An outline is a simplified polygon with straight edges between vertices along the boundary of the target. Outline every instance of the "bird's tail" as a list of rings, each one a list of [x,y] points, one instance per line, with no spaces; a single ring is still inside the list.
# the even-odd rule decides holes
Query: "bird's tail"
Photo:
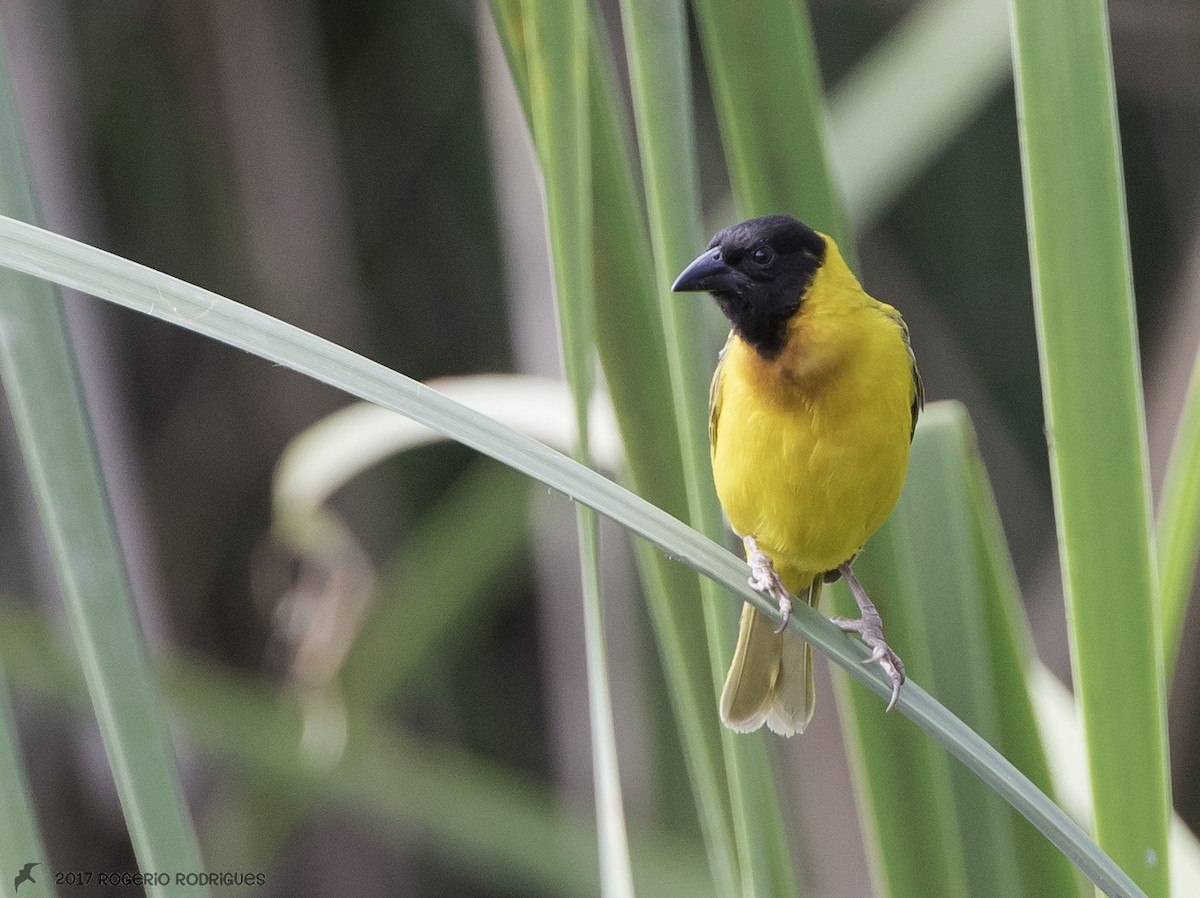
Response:
[[[790,630],[776,634],[777,623],[747,603],[743,606],[737,644],[720,700],[720,715],[725,725],[738,732],[755,731],[765,723],[775,733],[786,736],[802,733],[811,717],[815,701],[811,647]],[[821,576],[795,577],[780,571],[784,585],[801,599],[814,606],[819,598],[822,582]]]

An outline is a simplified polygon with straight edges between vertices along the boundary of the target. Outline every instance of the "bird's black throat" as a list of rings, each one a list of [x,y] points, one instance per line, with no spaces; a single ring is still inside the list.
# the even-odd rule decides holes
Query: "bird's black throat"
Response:
[[[713,298],[730,323],[733,331],[766,361],[773,361],[782,353],[787,341],[788,322],[801,304],[800,296],[794,296],[791,303],[774,306],[765,306],[760,303],[748,302],[742,297],[727,293],[712,293]]]

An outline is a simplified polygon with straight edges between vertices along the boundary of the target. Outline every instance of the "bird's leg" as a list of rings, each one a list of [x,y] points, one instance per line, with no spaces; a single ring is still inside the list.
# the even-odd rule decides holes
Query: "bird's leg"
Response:
[[[846,582],[860,610],[861,616],[858,620],[841,617],[831,617],[832,622],[844,631],[858,632],[861,638],[873,651],[864,663],[879,663],[891,682],[891,697],[885,710],[890,711],[896,703],[901,685],[905,680],[904,665],[900,658],[884,640],[881,617],[847,562],[839,566],[838,570]]]
[[[775,633],[780,633],[786,628],[792,609],[792,598],[782,583],[769,556],[762,552],[753,536],[745,536],[743,540],[746,552],[747,562],[751,572],[749,582],[752,588],[770,595],[777,603],[781,616],[780,628]]]

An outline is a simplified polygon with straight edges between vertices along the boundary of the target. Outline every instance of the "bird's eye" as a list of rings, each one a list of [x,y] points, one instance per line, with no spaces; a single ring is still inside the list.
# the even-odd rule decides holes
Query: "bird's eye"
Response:
[[[771,247],[765,245],[758,247],[752,251],[751,256],[754,263],[760,266],[767,266],[774,260],[775,254]]]

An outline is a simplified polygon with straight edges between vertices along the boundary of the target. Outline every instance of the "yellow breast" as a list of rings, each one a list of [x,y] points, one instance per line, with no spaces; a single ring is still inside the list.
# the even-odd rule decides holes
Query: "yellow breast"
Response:
[[[894,311],[868,297],[844,268],[819,273],[804,303],[790,324],[788,345],[777,359],[766,361],[738,338],[731,338],[714,381],[712,461],[717,494],[733,528],[740,535],[753,535],[778,567],[815,576],[850,559],[888,516],[901,492],[908,461],[915,385],[905,334]]]

